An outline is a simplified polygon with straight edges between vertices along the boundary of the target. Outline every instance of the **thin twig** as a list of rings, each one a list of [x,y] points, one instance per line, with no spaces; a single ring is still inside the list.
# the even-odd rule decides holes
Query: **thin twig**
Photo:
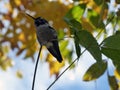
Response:
[[[50,86],[45,90],[49,90],[60,77],[72,66],[78,59],[79,58],[76,58],[64,71],[53,81],[54,82],[50,84]]]
[[[46,90],[49,90],[60,77],[72,66],[79,58],[76,58],[64,71],[54,80]],[[81,54],[80,56],[87,50],[86,48]]]
[[[37,69],[39,58],[42,48],[42,45],[39,50],[39,51],[36,63],[34,71],[33,81],[32,86],[32,90],[34,90],[35,80]]]

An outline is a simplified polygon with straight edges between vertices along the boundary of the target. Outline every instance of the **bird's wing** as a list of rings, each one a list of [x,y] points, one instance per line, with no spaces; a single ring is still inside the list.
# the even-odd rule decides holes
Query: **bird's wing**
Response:
[[[54,37],[52,41],[51,40],[52,45],[49,47],[47,47],[50,53],[60,62],[62,62],[62,57],[60,52],[58,43],[57,34],[55,30],[51,27],[49,27],[53,33],[53,37]]]

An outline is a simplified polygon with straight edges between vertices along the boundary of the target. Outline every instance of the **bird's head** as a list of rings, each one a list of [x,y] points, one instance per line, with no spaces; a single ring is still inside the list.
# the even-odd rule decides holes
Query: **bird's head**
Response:
[[[45,18],[39,17],[35,18],[32,16],[26,13],[27,15],[33,19],[36,26],[38,26],[48,24],[47,20],[43,19]]]

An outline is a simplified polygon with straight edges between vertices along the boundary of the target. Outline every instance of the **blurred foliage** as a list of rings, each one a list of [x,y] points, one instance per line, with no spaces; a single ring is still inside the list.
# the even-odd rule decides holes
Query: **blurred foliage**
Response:
[[[15,54],[18,56],[22,54],[24,50],[26,52],[24,56],[25,60],[27,58],[32,58],[33,61],[34,59],[34,55],[37,50],[39,50],[39,45],[36,41],[35,29],[33,21],[28,17],[25,14],[25,12],[32,14],[33,14],[34,17],[36,17],[40,16],[46,18],[50,23],[56,30],[60,30],[57,32],[62,35],[58,37],[62,40],[65,34],[64,30],[63,29],[67,28],[67,26],[63,20],[63,17],[70,7],[65,5],[61,2],[50,2],[47,0],[10,0],[9,2],[5,2],[5,5],[4,5],[7,10],[7,13],[2,13],[1,11],[0,16],[1,14],[2,18],[0,21],[0,42],[0,62],[1,62],[0,66],[4,69],[6,69],[7,66],[12,66],[8,64],[12,61],[11,60],[11,57],[7,55],[8,51],[5,52],[6,48],[10,49],[11,50],[17,49],[19,51]],[[61,47],[61,50],[65,50],[67,51],[63,52],[64,56],[64,58],[68,59],[69,57],[69,60],[71,56],[68,54],[72,51],[66,48],[68,44],[69,43],[63,44],[65,43],[61,41],[60,43]],[[49,62],[51,72],[54,72],[51,74],[55,74],[59,72],[60,68],[56,69],[58,70],[54,70],[51,68],[51,64],[48,60],[47,62]],[[3,25],[5,21],[9,21],[9,25],[7,26]],[[56,63],[55,62],[52,66],[56,65]],[[50,58],[52,61],[53,59],[53,57]],[[6,42],[10,43],[6,45]],[[48,59],[49,53],[46,59]],[[69,31],[65,33],[67,33],[69,34]],[[6,46],[6,47],[4,46],[5,44]],[[3,2],[5,1],[0,1]],[[9,63],[8,62],[9,60]]]
[[[32,58],[33,61],[35,52],[39,50],[39,45],[36,41],[35,29],[33,21],[25,15],[25,11],[26,12],[35,17],[42,16],[40,17],[46,18],[53,27],[57,30],[58,34],[60,49],[64,60],[60,65],[55,59],[55,58],[48,53],[45,59],[45,60],[49,65],[50,75],[54,75],[55,73],[56,77],[59,74],[60,70],[66,63],[70,63],[73,61],[72,58],[73,54],[76,53],[76,57],[80,58],[81,54],[83,54],[81,51],[81,47],[83,47],[93,56],[96,61],[96,63],[91,66],[84,75],[83,80],[88,81],[94,80],[98,78],[102,75],[104,74],[108,67],[107,66],[108,63],[103,61],[102,55],[106,56],[106,59],[111,59],[115,67],[115,71],[114,76],[108,76],[109,85],[111,86],[111,90],[118,88],[118,86],[120,79],[120,24],[120,10],[118,7],[119,3],[120,4],[119,0],[115,0],[114,2],[111,0],[73,0],[72,2],[68,0],[65,0],[63,3],[62,0],[51,1],[45,0],[10,0],[6,2],[1,0],[0,3],[4,2],[4,7],[6,11],[4,12],[0,12],[0,67],[4,70],[13,65],[12,63],[13,61],[9,55],[7,54],[12,50],[17,49],[17,51],[16,55],[19,56],[25,51],[24,59],[28,58]],[[75,51],[74,48],[69,48],[67,47],[71,45],[71,40],[74,40],[74,43]],[[21,71],[20,73],[18,70],[17,75],[18,77],[22,77]],[[103,37],[102,43],[100,42],[99,41],[100,37]],[[110,3],[112,2],[113,7],[111,8]],[[95,35],[94,37],[93,33],[97,33],[96,37]],[[67,38],[64,40],[65,37],[69,37],[71,38]],[[109,24],[110,28],[108,30],[108,26]],[[115,82],[117,78],[118,82]],[[45,49],[43,48],[43,50],[47,50]],[[75,66],[71,68],[75,68]],[[43,59],[42,56],[41,59]],[[43,54],[42,52],[41,55]],[[113,86],[116,85],[115,87]]]

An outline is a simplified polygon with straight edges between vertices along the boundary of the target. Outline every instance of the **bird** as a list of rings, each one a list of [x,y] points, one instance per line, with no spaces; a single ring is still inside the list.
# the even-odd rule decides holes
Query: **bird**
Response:
[[[38,17],[36,18],[27,13],[25,14],[30,17],[34,20],[34,22],[36,29],[36,33],[37,39],[39,43],[41,46],[45,46],[52,55],[56,58],[59,63],[61,63],[63,59],[62,60],[62,55],[61,55],[58,43],[58,39],[56,30],[52,27],[50,26],[47,20],[41,17]]]

